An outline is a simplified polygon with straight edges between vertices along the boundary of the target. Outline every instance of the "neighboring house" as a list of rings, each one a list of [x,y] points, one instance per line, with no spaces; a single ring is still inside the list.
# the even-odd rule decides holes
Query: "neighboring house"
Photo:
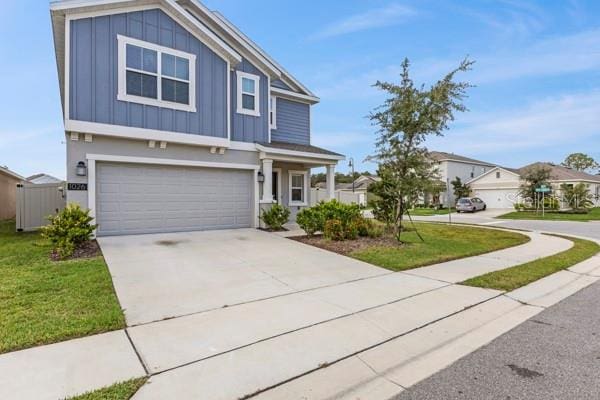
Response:
[[[354,182],[354,190],[366,192],[371,184],[377,182],[381,180],[378,176],[364,175],[360,175]],[[351,182],[349,183],[338,183],[334,186],[336,191],[341,190],[348,191],[346,190],[353,191],[353,183]],[[320,189],[326,189],[328,183],[324,182],[319,182],[314,185],[315,188]]]
[[[259,211],[279,202],[296,212],[310,203],[310,169],[327,166],[328,198],[334,198],[335,165],[345,156],[311,145],[311,107],[320,101],[315,95],[220,14],[212,11],[196,0],[57,0],[50,4],[67,143],[67,199],[90,209],[98,224],[97,235],[111,235],[252,227],[259,225]]]
[[[15,218],[16,214],[16,185],[26,180],[25,178],[5,167],[0,166],[0,220],[3,220]]]
[[[554,195],[560,198],[561,194],[561,185],[565,184],[570,185],[575,185],[579,183],[586,184],[593,198],[594,205],[600,206],[600,176],[578,171],[562,166],[549,163],[538,162],[518,169],[514,169],[501,167],[496,167],[490,170],[485,174],[468,181],[474,196],[478,197],[485,201],[489,208],[505,209],[509,209],[513,208],[516,202],[522,202],[524,199],[519,195],[520,187],[524,182],[521,176],[529,169],[543,167],[551,169],[551,178],[550,183],[552,187]],[[566,208],[566,202],[561,205]]]
[[[354,181],[354,185],[351,183],[336,184],[336,190],[349,191],[362,192],[366,193],[370,185],[381,180],[378,176],[365,175],[361,175]]]
[[[465,183],[487,172],[496,166],[494,164],[451,153],[432,151],[429,154],[431,158],[437,165],[440,183],[444,186],[448,183],[450,188],[450,193],[443,191],[440,195],[439,202],[444,205],[449,203],[453,205],[456,201],[453,191],[453,187],[449,183],[459,177],[463,183]]]
[[[62,180],[50,175],[42,173],[38,174],[36,174],[26,178],[27,181],[34,184],[45,184],[58,183],[63,182]]]

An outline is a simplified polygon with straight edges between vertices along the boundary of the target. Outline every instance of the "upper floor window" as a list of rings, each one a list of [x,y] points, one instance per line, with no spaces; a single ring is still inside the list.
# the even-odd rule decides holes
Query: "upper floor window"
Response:
[[[501,174],[498,170],[496,173],[496,178],[499,179],[501,178]]]
[[[119,75],[118,96],[119,100],[191,112],[195,112],[195,55],[131,38],[118,35],[119,51],[118,59],[119,67]]]
[[[237,113],[255,116],[260,116],[260,77],[256,75],[251,74],[240,71],[237,71]]]
[[[277,129],[276,113],[277,105],[277,97],[275,96],[270,96],[270,128],[273,129]]]

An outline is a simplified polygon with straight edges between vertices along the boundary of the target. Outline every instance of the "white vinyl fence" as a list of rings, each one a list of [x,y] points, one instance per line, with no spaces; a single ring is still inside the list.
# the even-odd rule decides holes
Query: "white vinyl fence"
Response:
[[[335,198],[342,203],[349,204],[354,203],[358,204],[362,206],[366,206],[366,193],[363,191],[352,192],[350,191],[335,191]],[[310,206],[315,206],[318,202],[328,200],[327,194],[327,190],[323,189],[311,188],[310,201]]]
[[[17,184],[16,199],[16,225],[17,231],[32,231],[48,224],[47,216],[57,213],[64,208],[66,204],[64,183],[35,184],[27,183]]]

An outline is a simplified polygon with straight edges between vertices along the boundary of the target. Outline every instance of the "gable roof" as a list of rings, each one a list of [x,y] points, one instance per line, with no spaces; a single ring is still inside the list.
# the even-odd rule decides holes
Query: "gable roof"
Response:
[[[50,4],[55,51],[59,80],[60,91],[64,108],[65,72],[65,54],[68,50],[65,45],[66,25],[66,16],[76,14],[103,15],[154,8],[160,8],[175,20],[187,29],[216,53],[234,66],[242,61],[242,53],[252,62],[262,69],[273,79],[280,79],[306,97],[306,101],[315,103],[320,100],[309,90],[271,58],[263,50],[220,14],[207,9],[199,0],[53,0]],[[296,92],[283,90],[291,95]]]
[[[551,172],[551,180],[560,181],[577,181],[600,182],[600,176],[587,173],[583,171],[579,171],[566,167],[547,162],[536,162],[523,167],[518,170],[520,175],[522,175],[529,170],[533,168],[548,168]]]
[[[5,166],[0,166],[0,173],[2,173],[16,179],[17,180],[25,181],[26,179],[22,176],[12,171]]]
[[[62,180],[53,176],[43,173],[40,173],[33,175],[26,178],[29,182],[36,184],[55,183],[62,182]]]
[[[470,184],[481,179],[486,176],[499,170],[503,170],[513,174],[520,179],[529,169],[542,167],[550,169],[551,181],[576,181],[595,182],[600,183],[600,175],[594,175],[581,171],[577,171],[563,166],[545,162],[536,162],[517,169],[498,166],[495,167],[485,173],[470,180],[465,183]]]
[[[223,23],[233,30],[249,45],[278,68],[281,72],[280,79],[289,87],[294,87],[308,96],[316,97],[313,92],[312,92],[292,75],[275,60],[270,56],[259,46],[242,32],[219,12],[214,10],[213,13]],[[189,0],[195,3],[199,2],[196,0]],[[284,90],[283,88],[279,88]]]
[[[481,165],[494,167],[497,164],[494,164],[474,159],[452,153],[443,152],[437,151],[432,151],[428,153],[432,159],[438,162],[445,161],[453,161],[465,163],[477,164]]]
[[[502,170],[510,173],[511,174],[515,175],[517,179],[520,179],[520,174],[518,169],[508,168],[507,167],[495,166],[495,167],[482,174],[475,177],[466,182],[465,184],[470,184],[483,178],[497,171]]]

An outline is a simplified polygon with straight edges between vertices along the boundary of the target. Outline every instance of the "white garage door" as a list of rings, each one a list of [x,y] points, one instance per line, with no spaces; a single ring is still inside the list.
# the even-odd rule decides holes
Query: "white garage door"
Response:
[[[476,190],[473,195],[482,199],[486,204],[488,209],[510,209],[514,208],[514,203],[517,198],[517,190],[507,189],[491,189],[487,190]]]
[[[98,163],[96,181],[96,213],[99,235],[117,235],[239,228],[250,227],[252,223],[253,207],[253,175],[252,171],[132,164]]]

